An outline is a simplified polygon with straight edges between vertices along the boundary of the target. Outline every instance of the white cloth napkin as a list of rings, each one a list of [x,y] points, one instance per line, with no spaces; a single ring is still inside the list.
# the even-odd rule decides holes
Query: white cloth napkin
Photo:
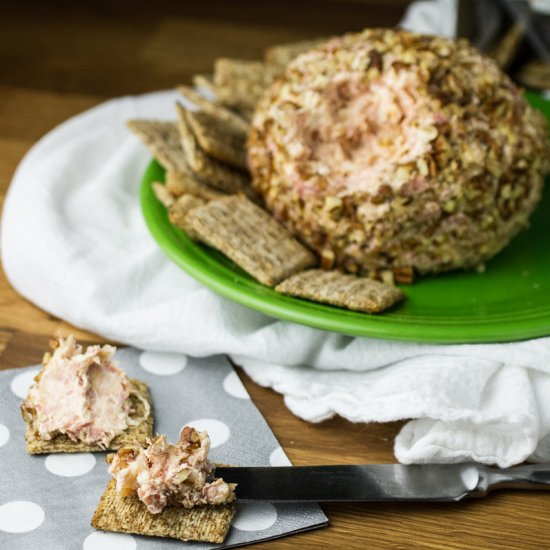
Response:
[[[457,0],[419,0],[409,5],[399,26],[405,29],[421,33],[434,34],[449,37],[455,37],[457,19],[456,15],[457,9]]]
[[[550,338],[510,344],[441,346],[345,337],[273,319],[213,294],[171,263],[154,243],[143,222],[138,199],[140,180],[150,157],[147,151],[124,125],[129,118],[174,118],[175,91],[112,100],[64,123],[35,145],[19,166],[6,198],[2,222],[1,246],[4,269],[12,285],[25,297],[53,314],[106,337],[149,350],[180,352],[195,356],[229,353],[256,382],[282,393],[291,412],[314,423],[338,414],[354,422],[412,419],[396,437],[395,455],[403,463],[478,461],[506,466],[528,459],[543,461],[550,459]]]

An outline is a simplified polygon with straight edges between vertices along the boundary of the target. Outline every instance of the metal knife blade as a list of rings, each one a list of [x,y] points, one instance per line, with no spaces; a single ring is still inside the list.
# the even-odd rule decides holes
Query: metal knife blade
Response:
[[[550,489],[550,465],[544,464],[529,465],[506,469],[496,469],[473,463],[463,463],[448,465],[416,465],[408,466],[397,464],[307,466],[301,467],[216,467],[215,475],[229,482],[237,483],[236,495],[238,500],[249,501],[259,500],[293,502],[366,501],[458,501],[464,498],[485,496],[492,489],[503,488]]]

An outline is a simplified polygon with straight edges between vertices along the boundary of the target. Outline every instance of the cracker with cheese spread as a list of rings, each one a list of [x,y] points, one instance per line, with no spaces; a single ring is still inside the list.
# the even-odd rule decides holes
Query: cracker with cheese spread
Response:
[[[21,407],[23,418],[27,426],[25,438],[27,442],[26,449],[29,454],[86,452],[116,450],[133,441],[143,442],[152,436],[153,425],[152,402],[147,386],[143,382],[128,378],[113,358],[115,348],[111,346],[90,346],[85,350],[72,336],[65,339],[60,338],[56,343],[53,353],[45,355],[44,364]]]
[[[200,432],[187,425],[181,431],[179,441],[171,445],[163,435],[157,436],[144,447],[134,444],[121,449],[115,454],[108,456],[109,471],[113,477],[101,499],[91,522],[92,527],[108,531],[172,538],[184,541],[190,540],[220,543],[225,539],[235,512],[235,485],[214,477],[215,466],[207,459],[211,440],[206,432]]]

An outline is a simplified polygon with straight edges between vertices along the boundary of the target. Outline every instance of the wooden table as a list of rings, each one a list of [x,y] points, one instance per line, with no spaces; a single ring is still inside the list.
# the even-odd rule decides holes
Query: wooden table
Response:
[[[93,9],[62,2],[18,2],[3,10],[0,19],[0,201],[4,196],[18,163],[31,146],[46,132],[64,120],[111,97],[166,88],[189,81],[192,73],[208,71],[217,55],[257,58],[268,44],[339,33],[377,25],[392,25],[398,21],[406,2],[399,0],[351,0],[333,1],[247,0],[192,2],[157,1],[149,3],[137,1],[130,3],[95,2]],[[483,500],[449,505],[381,504],[324,505],[331,527],[263,544],[266,548],[317,547],[386,549],[488,548],[550,548],[549,496],[543,493],[501,492]],[[402,424],[353,424],[338,418],[314,426],[298,419],[287,410],[279,394],[257,386],[239,372],[247,388],[294,464],[395,462],[391,444]],[[67,335],[71,332],[89,343],[99,341],[98,337],[71,326],[30,304],[10,287],[4,275],[0,273],[0,368],[5,369],[38,363],[51,335],[57,332]]]

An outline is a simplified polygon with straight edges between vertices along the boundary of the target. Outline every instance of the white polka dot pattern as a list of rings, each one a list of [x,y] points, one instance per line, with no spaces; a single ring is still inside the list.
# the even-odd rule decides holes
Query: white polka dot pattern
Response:
[[[28,501],[12,501],[0,506],[0,530],[9,533],[24,533],[29,532],[37,528],[43,523],[45,515],[43,510],[38,504]]]
[[[269,503],[245,503],[237,505],[237,513],[231,525],[240,531],[259,531],[267,529],[273,525],[277,519],[277,512],[274,506]]]
[[[41,366],[35,365],[23,370],[0,372],[0,403],[8,404],[7,414],[2,414],[0,405],[0,463],[10,464],[10,483],[0,488],[0,550],[25,550],[36,547],[51,548],[72,548],[84,550],[143,550],[158,546],[177,546],[175,542],[140,537],[134,534],[97,531],[89,526],[90,517],[105,485],[106,467],[103,454],[83,452],[77,453],[53,453],[35,457],[27,456],[24,450],[24,427],[18,410]],[[175,441],[179,431],[186,423],[210,434],[213,461],[231,464],[242,463],[243,452],[249,453],[256,465],[288,465],[283,451],[252,402],[239,378],[227,359],[221,356],[199,359],[181,354],[145,352],[131,348],[117,350],[116,358],[129,377],[143,380],[150,388],[157,418],[157,430]],[[321,523],[324,519],[321,513],[300,505],[297,514],[292,504],[265,505],[261,502],[242,507],[239,502],[240,513],[232,530],[231,543],[237,545],[264,540]]]
[[[15,376],[12,381],[10,386],[11,390],[14,394],[22,399],[26,397],[29,390],[31,386],[34,382],[34,378],[38,373],[40,369],[36,368],[36,369],[27,370],[24,372]]]
[[[290,466],[292,465],[290,461],[286,455],[281,447],[277,447],[271,454],[269,459],[270,465],[275,467]]]
[[[83,543],[83,550],[135,550],[138,546],[134,537],[128,534],[110,533],[96,531],[87,536]]]
[[[187,356],[179,353],[170,353],[146,351],[141,353],[139,361],[143,369],[152,374],[163,376],[168,376],[176,374],[182,371],[187,364]]]
[[[90,453],[75,453],[73,454],[51,454],[47,456],[44,464],[46,469],[51,473],[58,476],[67,477],[74,477],[84,475],[93,469],[96,463],[96,459],[94,455]]]
[[[211,441],[211,447],[214,448],[220,446],[228,440],[230,435],[230,428],[224,423],[215,419],[197,419],[187,422],[186,424],[191,426],[201,432],[203,431],[207,431]]]
[[[10,433],[8,429],[5,425],[1,424],[0,425],[0,447],[1,447],[7,443],[10,437]]]
[[[250,399],[250,397],[244,386],[235,371],[233,371],[226,376],[223,383],[223,387],[226,392],[230,395],[236,398],[243,399]]]

